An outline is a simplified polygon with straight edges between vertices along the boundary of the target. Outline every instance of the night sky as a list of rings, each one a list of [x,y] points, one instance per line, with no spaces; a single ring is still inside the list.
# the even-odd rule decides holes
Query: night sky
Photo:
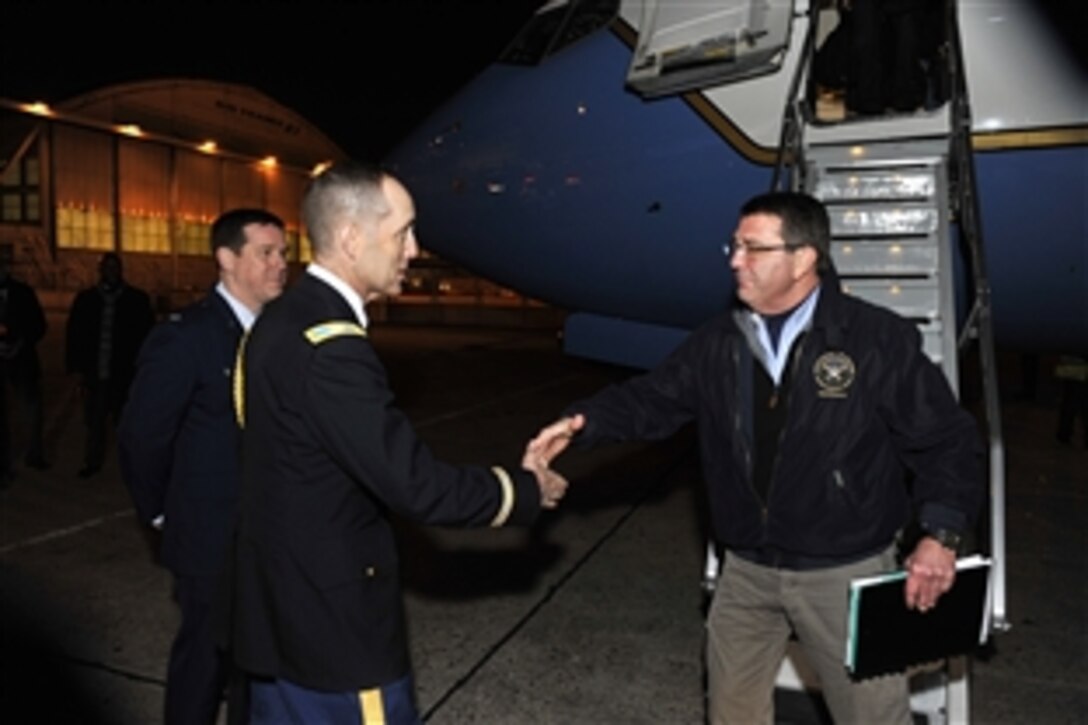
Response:
[[[74,4],[15,0],[5,3],[3,40],[0,44],[0,96],[17,101],[58,102],[78,94],[117,83],[171,77],[226,81],[253,86],[314,122],[352,157],[377,161],[430,112],[499,55],[541,0],[372,0],[368,2],[251,2],[245,3],[111,2]]]

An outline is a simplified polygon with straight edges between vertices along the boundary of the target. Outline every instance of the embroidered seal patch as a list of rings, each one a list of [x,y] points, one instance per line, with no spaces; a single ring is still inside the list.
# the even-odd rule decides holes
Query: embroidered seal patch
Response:
[[[818,393],[820,397],[831,398],[841,398],[846,396],[847,390],[852,384],[856,376],[856,369],[853,360],[843,352],[825,352],[815,362],[813,368],[814,379],[819,389]]]

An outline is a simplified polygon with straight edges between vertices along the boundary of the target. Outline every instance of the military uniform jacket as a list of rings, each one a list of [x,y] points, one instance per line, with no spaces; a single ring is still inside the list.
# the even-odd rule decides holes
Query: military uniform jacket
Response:
[[[268,304],[243,345],[244,379],[243,478],[235,559],[232,646],[238,665],[254,674],[283,678],[308,688],[331,691],[352,691],[391,682],[410,673],[397,554],[389,514],[428,524],[481,526],[531,522],[540,510],[540,492],[534,478],[526,472],[451,465],[438,461],[419,439],[405,415],[397,409],[382,364],[347,302],[325,282],[307,273],[278,299]]]
[[[913,515],[939,528],[965,531],[977,515],[983,496],[980,437],[974,419],[958,405],[943,373],[923,352],[917,325],[890,311],[842,293],[833,273],[823,283],[810,329],[795,341],[789,357],[788,406],[766,497],[760,495],[753,483],[753,406],[770,404],[754,397],[753,354],[745,328],[750,321],[746,310],[726,312],[695,330],[659,367],[570,406],[566,414],[585,413],[587,424],[576,440],[578,447],[609,441],[662,439],[689,422],[696,422],[714,532],[719,543],[735,550],[768,548],[830,561],[847,561],[886,548]]]
[[[155,326],[142,346],[137,362],[137,372],[118,428],[119,458],[122,475],[141,520],[149,522],[161,513],[165,518],[162,547],[162,562],[177,575],[215,576],[223,571],[235,515],[239,475],[239,433],[232,403],[232,375],[242,328],[224,297],[214,292]]]

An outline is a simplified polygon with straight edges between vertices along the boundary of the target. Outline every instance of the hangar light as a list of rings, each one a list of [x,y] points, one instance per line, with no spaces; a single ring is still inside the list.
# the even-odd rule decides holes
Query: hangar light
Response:
[[[34,102],[34,103],[23,104],[23,109],[28,112],[38,115],[45,116],[53,116],[54,114],[51,108],[45,102]]]

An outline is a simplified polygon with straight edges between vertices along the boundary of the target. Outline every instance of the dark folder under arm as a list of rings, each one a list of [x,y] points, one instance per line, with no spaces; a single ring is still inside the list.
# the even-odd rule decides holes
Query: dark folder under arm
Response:
[[[852,677],[858,679],[904,671],[910,667],[972,652],[986,640],[989,628],[991,560],[977,555],[958,560],[956,579],[952,588],[941,597],[933,609],[925,613],[907,608],[904,599],[906,572],[902,570],[851,581],[849,594],[849,619],[845,664]]]

